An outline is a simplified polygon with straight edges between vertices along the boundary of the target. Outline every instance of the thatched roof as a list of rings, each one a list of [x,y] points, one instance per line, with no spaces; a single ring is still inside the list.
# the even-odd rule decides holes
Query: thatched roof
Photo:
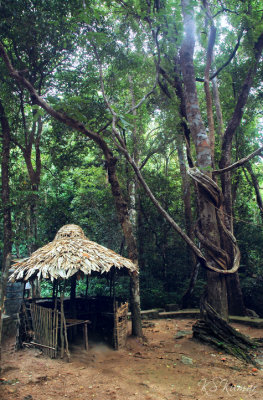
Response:
[[[36,251],[27,259],[12,265],[16,269],[9,279],[12,281],[26,281],[30,279],[55,279],[59,278],[66,279],[75,274],[82,276],[91,274],[93,272],[104,273],[108,272],[114,266],[119,269],[123,268],[131,272],[136,272],[138,267],[130,260],[119,255],[113,251],[86,238],[84,232],[79,226],[71,224],[63,226],[58,232],[54,240]]]

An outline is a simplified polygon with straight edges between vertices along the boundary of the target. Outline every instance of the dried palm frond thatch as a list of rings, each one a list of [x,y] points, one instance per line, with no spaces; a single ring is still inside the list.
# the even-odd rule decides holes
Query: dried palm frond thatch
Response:
[[[57,278],[67,279],[75,274],[81,276],[90,274],[95,271],[102,274],[108,272],[114,266],[119,269],[124,268],[131,272],[137,272],[137,267],[132,261],[119,255],[113,251],[90,240],[86,237],[82,229],[76,225],[70,224],[62,227],[57,233],[54,240],[36,251],[27,259],[12,265],[15,269],[9,280],[13,281],[26,281],[30,279],[59,279]]]

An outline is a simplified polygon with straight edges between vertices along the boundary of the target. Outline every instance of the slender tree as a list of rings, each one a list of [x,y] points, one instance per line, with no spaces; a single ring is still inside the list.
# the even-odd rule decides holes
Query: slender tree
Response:
[[[2,266],[0,286],[0,369],[1,367],[1,355],[2,333],[2,325],[3,321],[1,317],[4,310],[4,303],[6,291],[6,287],[8,276],[9,271],[11,264],[12,238],[11,206],[10,201],[9,174],[10,152],[11,143],[10,136],[10,128],[4,107],[0,98],[0,121],[2,133],[2,151],[1,170],[1,174],[2,188],[1,193],[3,212],[3,230],[4,234],[3,241],[3,251]]]

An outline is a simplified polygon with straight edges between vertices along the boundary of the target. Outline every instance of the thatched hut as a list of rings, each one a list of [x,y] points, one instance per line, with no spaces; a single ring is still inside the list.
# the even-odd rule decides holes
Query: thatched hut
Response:
[[[129,273],[137,272],[137,268],[130,260],[119,255],[113,251],[90,240],[86,237],[83,231],[79,226],[71,224],[63,226],[56,235],[53,241],[37,250],[28,258],[20,261],[13,265],[15,270],[9,279],[13,282],[18,281],[25,282],[36,279],[40,280],[45,279],[53,281],[55,290],[52,299],[37,299],[25,300],[22,309],[23,331],[26,336],[28,331],[33,330],[34,334],[31,344],[38,345],[50,356],[56,357],[59,346],[63,357],[64,347],[69,358],[68,341],[68,334],[70,330],[76,332],[77,327],[83,327],[85,348],[87,347],[88,337],[88,326],[91,322],[91,332],[108,330],[107,334],[114,348],[119,348],[124,344],[127,333],[127,318],[128,304],[120,302],[114,297],[108,298],[104,297],[88,298],[74,298],[74,308],[68,299],[64,300],[63,283],[68,279],[82,279],[87,276],[95,273],[101,275],[117,270]],[[58,282],[60,282],[60,298],[58,298]]]

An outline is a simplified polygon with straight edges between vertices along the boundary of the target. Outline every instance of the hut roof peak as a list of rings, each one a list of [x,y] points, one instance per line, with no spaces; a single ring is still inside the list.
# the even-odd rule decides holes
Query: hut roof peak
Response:
[[[80,226],[73,224],[69,224],[61,227],[57,233],[54,240],[57,240],[67,238],[76,238],[78,237],[84,239],[86,238],[87,239],[82,228]]]

